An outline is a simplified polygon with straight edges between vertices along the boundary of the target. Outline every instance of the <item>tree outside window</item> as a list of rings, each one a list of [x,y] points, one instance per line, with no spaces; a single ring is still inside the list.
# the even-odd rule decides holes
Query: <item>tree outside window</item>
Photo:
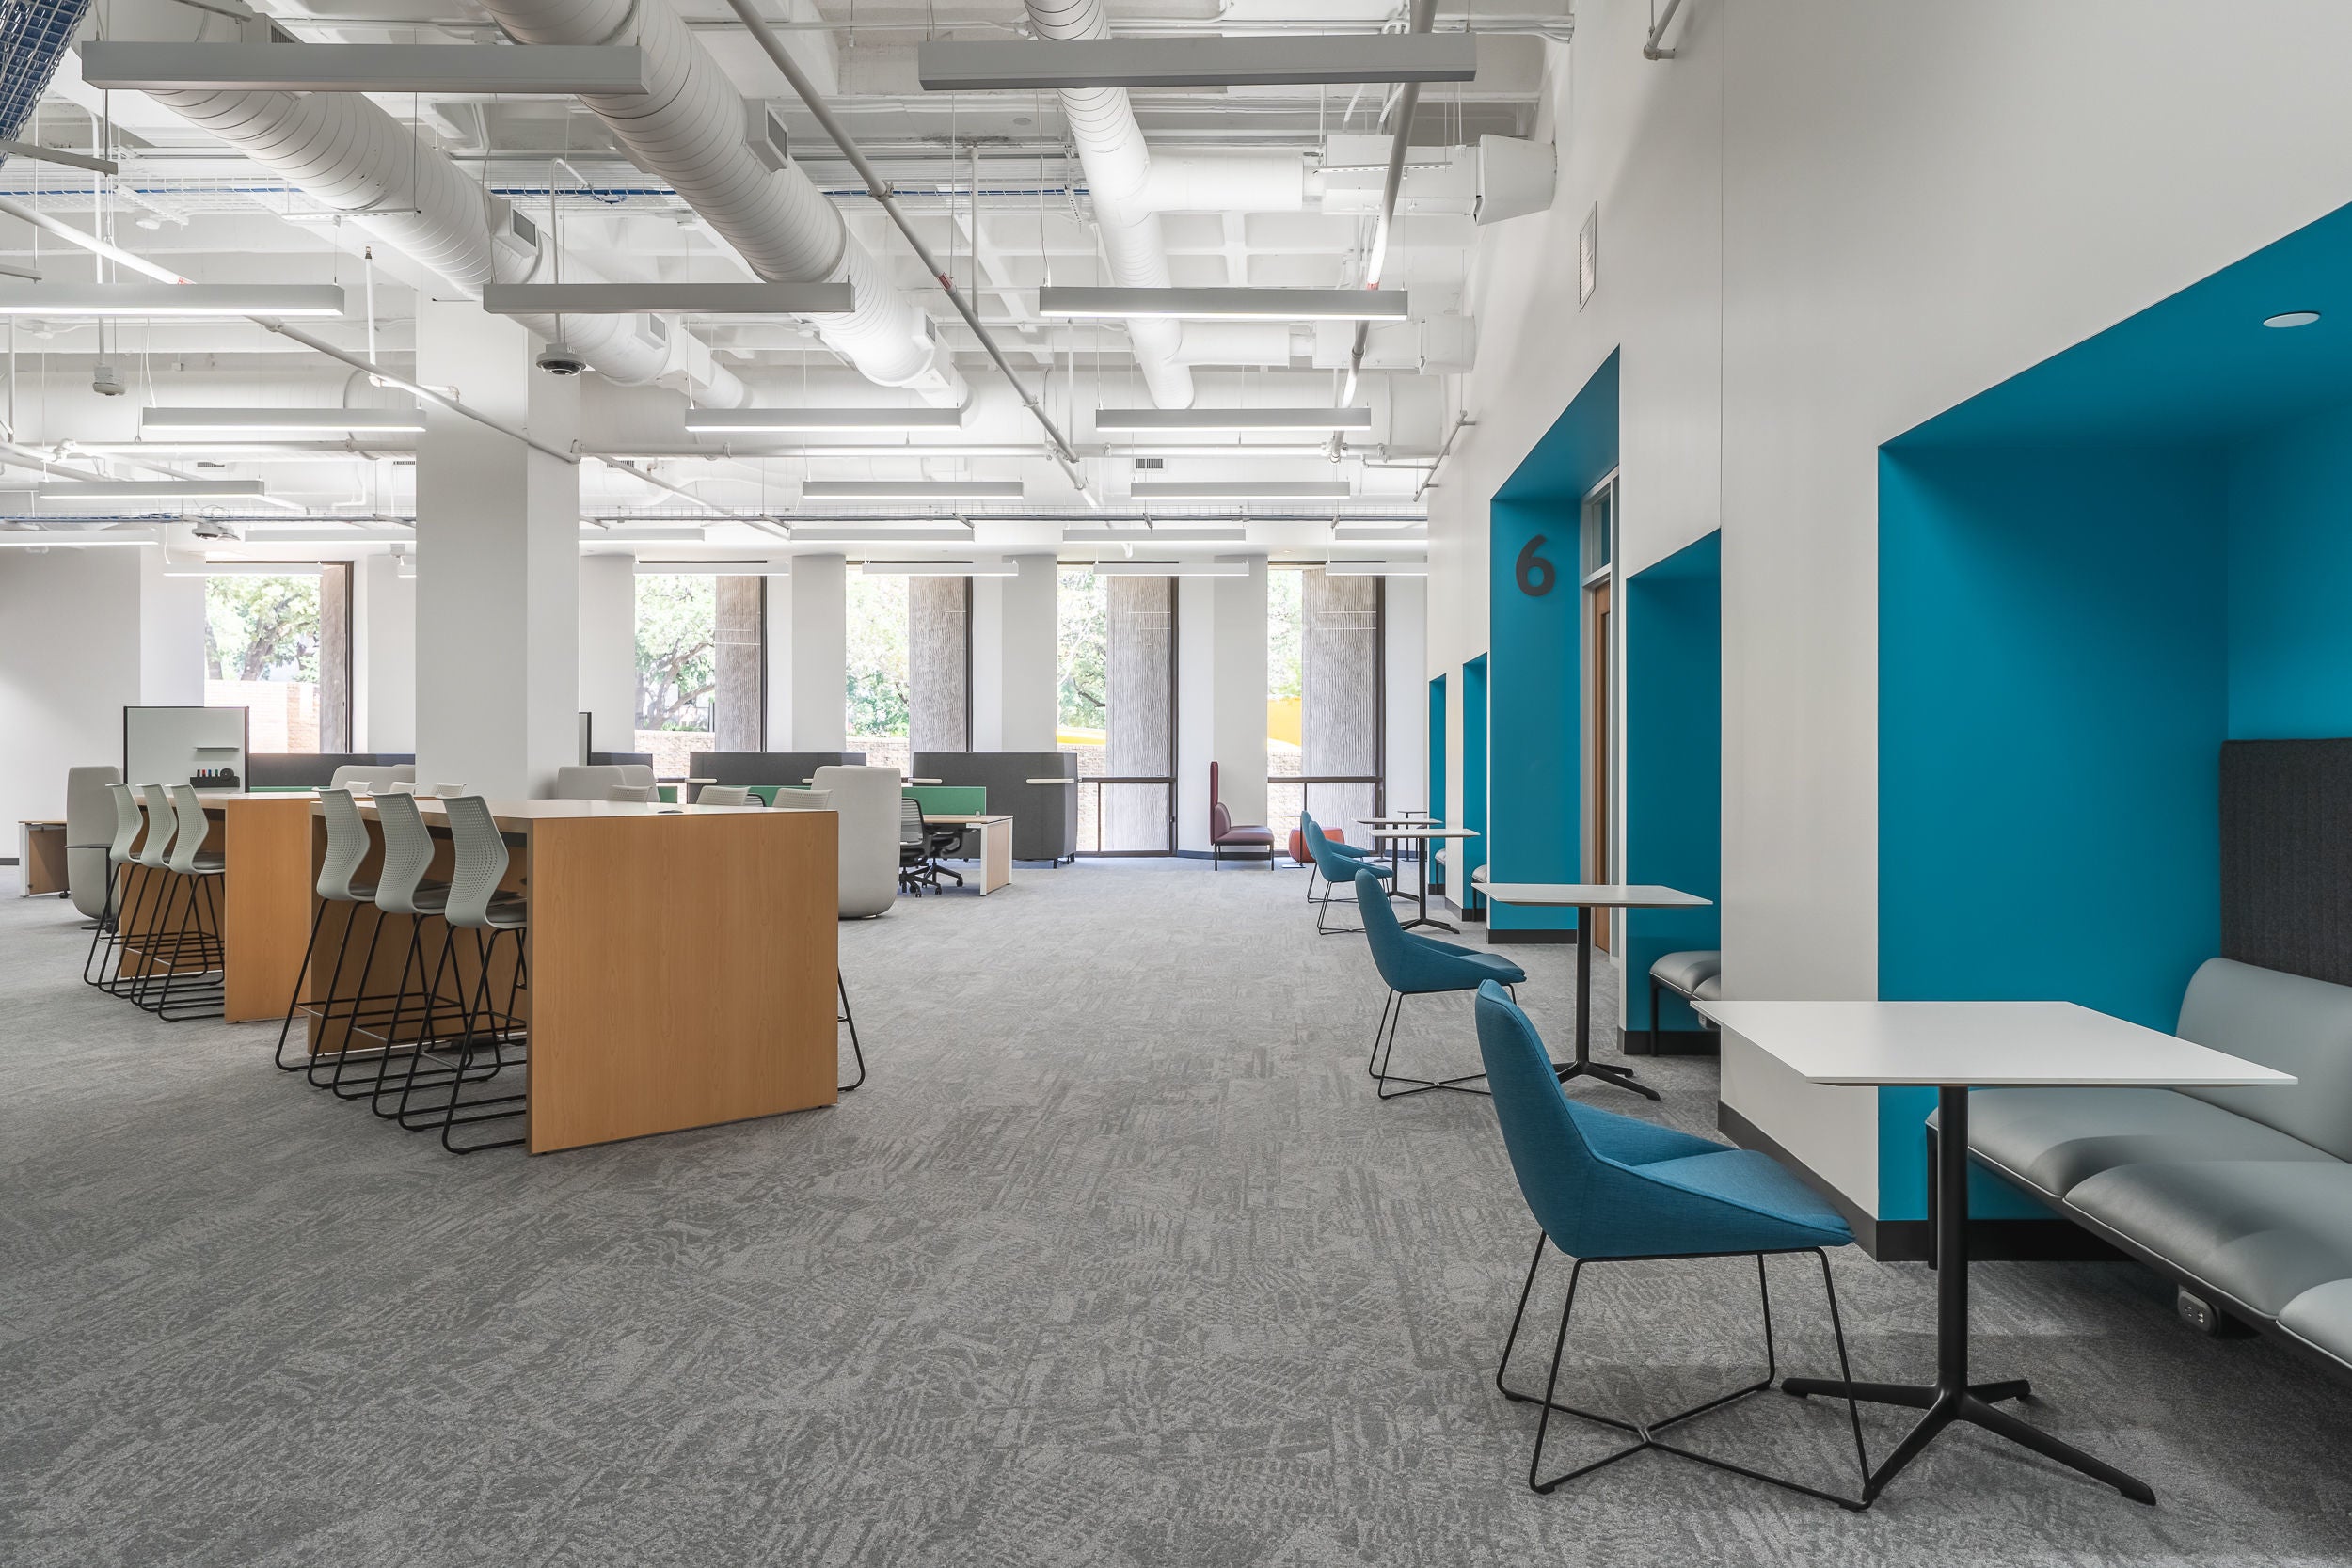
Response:
[[[206,579],[205,705],[247,708],[251,750],[256,752],[319,752],[322,632],[322,578],[317,576],[262,577],[222,574]]]

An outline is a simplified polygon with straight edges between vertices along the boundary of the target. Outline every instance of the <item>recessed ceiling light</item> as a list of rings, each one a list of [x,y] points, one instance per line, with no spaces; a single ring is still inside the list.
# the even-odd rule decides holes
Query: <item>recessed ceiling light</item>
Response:
[[[2290,328],[2307,325],[2318,322],[2321,313],[2312,310],[2293,310],[2265,317],[2262,325],[2271,328]]]

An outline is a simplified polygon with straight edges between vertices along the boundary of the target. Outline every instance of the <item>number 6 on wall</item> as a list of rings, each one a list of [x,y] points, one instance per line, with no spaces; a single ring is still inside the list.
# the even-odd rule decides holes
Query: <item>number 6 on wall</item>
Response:
[[[1547,537],[1539,533],[1531,538],[1517,557],[1515,569],[1518,584],[1522,593],[1534,597],[1541,597],[1549,594],[1556,585],[1557,574],[1555,564],[1538,552],[1547,542]]]

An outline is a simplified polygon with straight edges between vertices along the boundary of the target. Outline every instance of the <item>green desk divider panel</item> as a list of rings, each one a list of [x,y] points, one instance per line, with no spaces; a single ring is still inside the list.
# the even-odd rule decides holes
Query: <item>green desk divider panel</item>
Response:
[[[914,799],[927,815],[983,815],[987,814],[986,788],[979,786],[931,785],[904,787],[903,795]]]
[[[678,803],[678,793],[680,786],[675,784],[657,784],[657,795],[660,802],[673,804]]]

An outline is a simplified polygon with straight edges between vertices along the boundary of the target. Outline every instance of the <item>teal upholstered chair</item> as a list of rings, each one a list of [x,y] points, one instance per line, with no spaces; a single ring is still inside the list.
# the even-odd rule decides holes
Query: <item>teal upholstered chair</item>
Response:
[[[1486,1075],[1479,1073],[1435,1081],[1391,1075],[1387,1069],[1406,996],[1477,990],[1487,982],[1512,987],[1526,980],[1523,969],[1498,954],[1472,949],[1403,930],[1372,865],[1360,867],[1353,882],[1375,965],[1389,988],[1389,999],[1374,1038],[1368,1068],[1382,1100],[1438,1089],[1484,1094],[1486,1090],[1465,1087]],[[1413,1085],[1391,1091],[1391,1083]]]
[[[1866,1503],[1666,1442],[1658,1434],[1695,1417],[1773,1386],[1776,1371],[1764,1255],[1809,1252],[1816,1256],[1826,1292],[1857,1463],[1865,1479],[1869,1475],[1836,1300],[1824,1249],[1851,1243],[1850,1227],[1831,1206],[1767,1155],[1720,1144],[1572,1101],[1562,1089],[1553,1062],[1527,1017],[1499,984],[1482,985],[1476,1003],[1477,1033],[1498,1120],[1519,1188],[1541,1230],[1496,1375],[1497,1388],[1509,1400],[1541,1406],[1528,1484],[1538,1493],[1647,1449],[1671,1453],[1859,1510]],[[1645,1422],[1602,1415],[1559,1402],[1560,1363],[1581,1272],[1590,1264],[1738,1256],[1755,1257],[1766,1335],[1764,1377],[1662,1419]],[[1512,1388],[1504,1376],[1547,1243],[1574,1259],[1545,1389],[1540,1396]],[[1544,1443],[1554,1410],[1632,1435],[1638,1441],[1549,1479],[1540,1477]]]
[[[1316,928],[1320,934],[1349,934],[1358,928],[1329,928],[1325,921],[1332,896],[1353,888],[1358,872],[1368,871],[1376,879],[1391,879],[1394,874],[1390,868],[1364,858],[1346,846],[1330,840],[1310,816],[1301,813],[1301,831],[1315,867],[1327,883],[1318,906]]]

